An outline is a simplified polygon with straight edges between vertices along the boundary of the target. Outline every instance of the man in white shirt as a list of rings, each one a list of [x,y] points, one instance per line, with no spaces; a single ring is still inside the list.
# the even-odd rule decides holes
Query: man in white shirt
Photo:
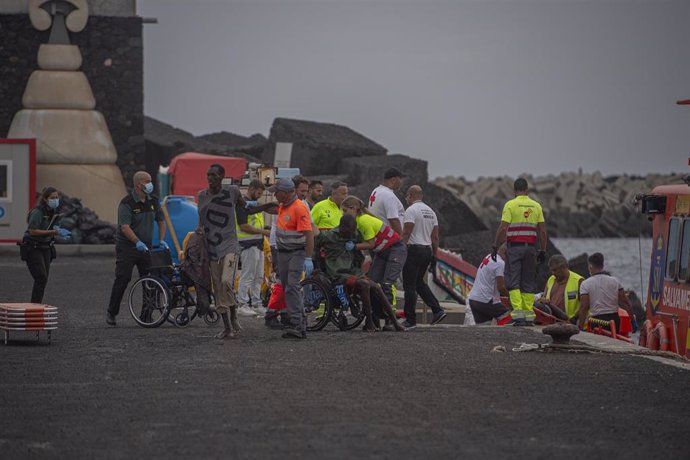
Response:
[[[587,322],[588,314],[591,310],[591,317],[596,319],[615,322],[617,331],[620,331],[620,318],[617,311],[619,307],[624,309],[634,318],[631,305],[620,282],[604,270],[604,256],[600,253],[594,253],[588,257],[588,267],[591,276],[582,282],[580,289],[580,306],[578,324],[580,328],[584,328]]]
[[[395,193],[401,187],[404,174],[396,168],[390,168],[384,174],[384,179],[383,184],[375,188],[370,195],[368,208],[370,212],[382,220],[385,224],[389,226],[398,234],[402,236],[402,221],[405,211],[403,205]]]
[[[506,250],[506,244],[504,243],[498,248],[496,259],[492,259],[492,254],[487,255],[482,261],[478,269],[473,286],[468,297],[469,302],[469,306],[476,323],[479,324],[496,319],[499,326],[507,323],[511,320],[510,309],[501,303],[501,295],[508,296],[504,277]]]
[[[446,316],[438,301],[431,291],[425,280],[425,276],[430,264],[434,258],[439,244],[438,220],[434,211],[422,201],[423,195],[421,187],[413,184],[407,191],[406,200],[409,206],[404,214],[402,239],[407,245],[408,252],[403,271],[403,283],[405,294],[405,321],[402,326],[409,330],[416,327],[416,315],[415,310],[418,294],[432,310],[433,314],[431,325],[436,324],[442,321]]]

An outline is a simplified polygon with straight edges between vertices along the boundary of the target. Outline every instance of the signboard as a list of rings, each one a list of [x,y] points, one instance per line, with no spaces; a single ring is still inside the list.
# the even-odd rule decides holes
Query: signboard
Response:
[[[26,228],[26,219],[27,213],[35,203],[36,185],[36,144],[34,139],[0,139],[0,242],[14,242],[20,240]]]

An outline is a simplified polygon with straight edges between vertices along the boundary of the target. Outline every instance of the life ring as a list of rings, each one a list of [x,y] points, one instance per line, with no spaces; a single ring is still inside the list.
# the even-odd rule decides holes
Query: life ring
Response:
[[[643,347],[647,347],[652,333],[653,328],[651,320],[645,320],[640,330],[639,345]]]
[[[659,351],[669,351],[669,344],[670,344],[666,327],[663,322],[660,321],[656,326],[654,330],[654,335],[659,337]]]

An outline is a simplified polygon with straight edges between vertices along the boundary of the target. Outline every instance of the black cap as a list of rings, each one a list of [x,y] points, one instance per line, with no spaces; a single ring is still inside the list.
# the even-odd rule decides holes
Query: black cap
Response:
[[[388,169],[384,174],[384,179],[388,179],[396,177],[398,177],[403,178],[407,176],[398,169],[393,167],[393,168]]]

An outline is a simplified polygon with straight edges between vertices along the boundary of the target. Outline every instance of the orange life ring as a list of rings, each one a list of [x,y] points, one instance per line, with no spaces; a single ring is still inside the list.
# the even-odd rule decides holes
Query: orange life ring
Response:
[[[639,345],[643,347],[647,347],[653,328],[651,320],[645,320],[640,330]]]
[[[669,344],[670,344],[666,327],[663,322],[660,321],[656,326],[654,331],[655,335],[658,335],[659,339],[659,351],[669,351]]]

